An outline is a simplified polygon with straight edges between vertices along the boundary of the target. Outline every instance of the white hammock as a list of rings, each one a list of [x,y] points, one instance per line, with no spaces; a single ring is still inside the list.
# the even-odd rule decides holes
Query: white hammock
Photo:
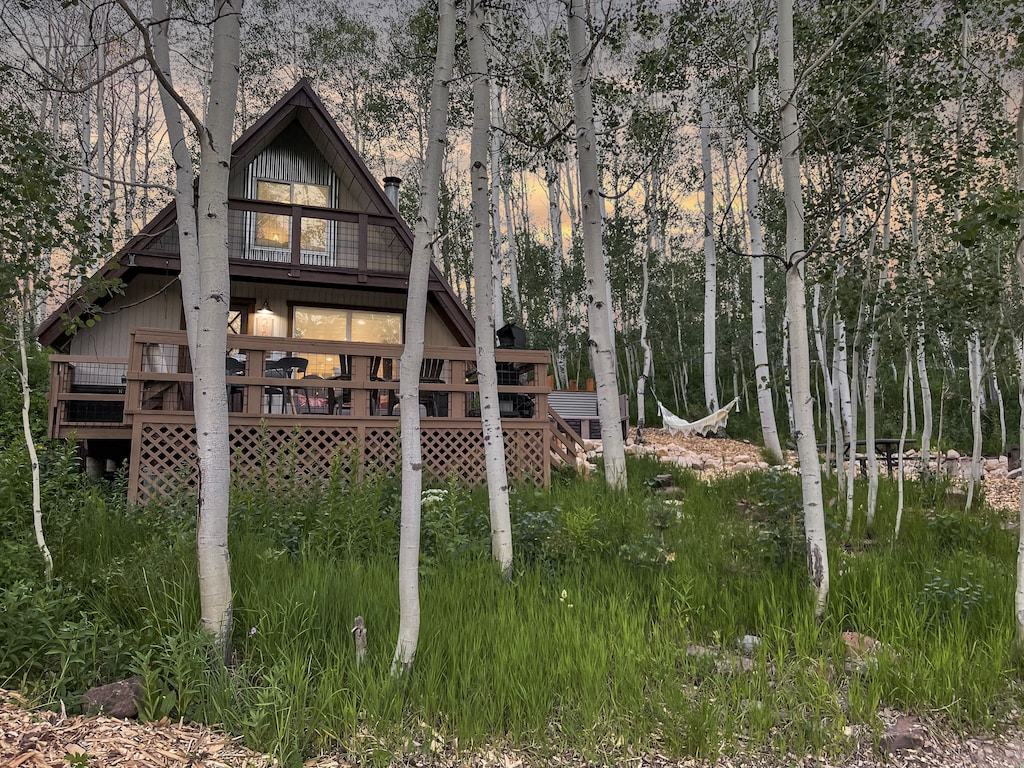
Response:
[[[706,435],[725,428],[730,410],[737,404],[739,397],[735,399],[713,413],[695,422],[689,422],[677,416],[670,411],[658,400],[658,406],[659,412],[663,420],[663,426],[671,433],[677,433],[686,436],[691,436],[695,434]]]

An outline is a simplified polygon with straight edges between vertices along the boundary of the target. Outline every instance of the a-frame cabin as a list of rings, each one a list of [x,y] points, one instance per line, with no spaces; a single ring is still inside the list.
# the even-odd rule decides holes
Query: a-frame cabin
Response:
[[[237,473],[274,470],[284,462],[311,480],[327,477],[335,457],[350,472],[392,472],[400,459],[397,406],[398,360],[402,349],[412,234],[397,210],[397,179],[386,179],[382,190],[306,81],[301,81],[234,143],[229,188],[230,335],[226,365],[234,468]],[[130,497],[141,502],[195,477],[193,392],[181,304],[176,208],[172,202],[102,268],[102,277],[121,279],[124,292],[89,307],[95,322],[70,335],[67,321],[87,311],[80,295],[75,295],[36,330],[41,344],[52,347],[49,436],[77,440],[92,470],[128,461]],[[425,471],[442,478],[456,475],[472,483],[484,480],[482,435],[475,388],[472,318],[435,266],[431,266],[424,360],[420,381]],[[552,461],[573,461],[575,444],[556,428],[547,404],[547,352],[499,348],[500,396],[510,477],[547,484]]]

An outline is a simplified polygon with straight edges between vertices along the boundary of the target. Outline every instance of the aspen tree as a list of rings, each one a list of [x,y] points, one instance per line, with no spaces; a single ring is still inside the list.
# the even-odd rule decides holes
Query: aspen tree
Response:
[[[415,226],[412,263],[410,267],[406,320],[406,338],[400,365],[401,440],[402,444],[402,489],[398,585],[400,609],[399,633],[391,668],[392,675],[407,674],[411,671],[418,644],[420,621],[418,578],[422,476],[422,455],[418,384],[423,354],[429,269],[437,236],[439,198],[442,168],[447,142],[449,87],[453,72],[455,27],[454,0],[439,0],[437,45],[430,97],[430,110],[425,165],[420,181],[418,214]]]
[[[170,57],[170,16],[166,0],[152,0],[152,21],[148,26],[121,0],[121,7],[143,33],[148,31],[147,54],[157,79],[175,170],[175,192],[181,270],[180,275],[185,323],[193,371],[199,494],[197,513],[197,544],[202,622],[205,630],[215,637],[227,660],[232,618],[232,600],[228,546],[230,455],[224,360],[226,353],[230,284],[228,266],[228,187],[232,134],[238,88],[241,0],[215,0],[213,6],[211,75],[206,99],[199,113],[190,108],[173,84]],[[185,134],[185,120],[190,123],[199,143],[198,190],[194,186],[196,175]]]
[[[597,135],[592,90],[591,54],[592,49],[586,21],[587,12],[585,0],[569,0],[567,24],[572,70],[572,84],[582,216],[583,241],[586,265],[586,297],[588,313],[589,342],[596,383],[606,482],[614,489],[624,490],[627,486],[623,437],[620,430],[619,395],[615,372],[615,350],[611,319],[612,309],[610,302],[602,236],[601,198],[597,154]]]
[[[784,458],[775,417],[767,339],[764,244],[760,211],[760,149],[759,140],[753,126],[760,109],[760,101],[756,58],[758,39],[756,35],[751,35],[747,43],[747,69],[751,79],[751,85],[746,96],[747,125],[746,136],[746,204],[751,262],[751,278],[752,330],[755,386],[763,440],[767,451],[777,461],[781,462]]]
[[[799,149],[800,145],[799,122],[796,106],[794,58],[793,0],[779,0],[777,11],[779,36],[778,63],[779,93],[781,108],[781,154],[786,215],[786,288],[790,343],[793,413],[801,479],[808,567],[810,578],[815,593],[817,617],[823,614],[829,589],[829,569],[820,473],[812,413],[813,403],[810,390],[810,361],[804,277],[804,221]]]
[[[467,31],[470,66],[475,79],[473,87],[473,129],[471,142],[472,210],[474,267],[476,356],[491,526],[492,555],[497,560],[506,579],[511,579],[513,556],[507,473],[497,386],[497,377],[494,347],[496,305],[500,300],[493,290],[488,189],[488,132],[490,125],[490,94],[488,57],[484,38],[487,24],[485,0],[467,0]]]
[[[703,246],[705,261],[703,340],[703,376],[706,408],[710,414],[719,409],[716,365],[717,359],[716,336],[717,310],[717,259],[714,235],[714,204],[711,147],[711,113],[709,101],[705,97],[701,102],[701,120],[700,129],[703,187]]]

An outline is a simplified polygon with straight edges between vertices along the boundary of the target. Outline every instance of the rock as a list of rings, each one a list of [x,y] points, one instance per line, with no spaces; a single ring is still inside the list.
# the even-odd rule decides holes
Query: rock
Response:
[[[752,655],[761,644],[761,640],[759,636],[747,634],[737,639],[736,644],[737,648],[743,653],[747,655]]]
[[[1021,467],[1016,468],[1011,470],[1007,473],[1007,478],[1014,479],[1012,478],[1017,478],[1021,477],[1023,471]]]
[[[954,508],[963,509],[966,505],[967,492],[963,488],[955,487],[951,487],[946,489],[944,496],[944,500],[945,506]]]
[[[103,714],[117,719],[134,718],[138,716],[137,702],[143,697],[142,678],[137,675],[124,680],[90,689],[82,697],[82,706],[86,715]]]
[[[855,657],[863,657],[876,654],[880,644],[873,638],[867,635],[852,631],[846,631],[840,634],[843,641],[847,648],[847,655]]]
[[[960,453],[953,449],[949,449],[946,454],[945,459],[953,461],[958,461],[961,457]]]
[[[881,738],[880,747],[883,752],[890,753],[920,749],[924,747],[926,739],[926,733],[923,725],[917,717],[909,716],[900,716]]]

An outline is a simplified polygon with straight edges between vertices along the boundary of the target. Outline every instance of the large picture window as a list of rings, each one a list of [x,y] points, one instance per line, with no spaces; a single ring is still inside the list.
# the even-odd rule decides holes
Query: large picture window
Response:
[[[402,317],[400,313],[327,307],[301,306],[292,306],[292,336],[296,338],[385,344],[403,344]],[[331,377],[333,366],[339,365],[337,359],[327,360],[311,360],[306,374],[315,373],[326,378]],[[378,358],[378,366],[392,366],[392,361]],[[381,370],[374,370],[371,375],[382,376]]]
[[[257,184],[257,200],[292,205],[328,207],[329,190],[326,186],[292,182],[282,182],[259,180]],[[254,245],[264,248],[291,249],[291,239],[292,219],[290,215],[262,213],[256,213]],[[306,252],[327,253],[327,220],[304,217],[301,222],[301,250]]]
[[[293,337],[301,338],[388,344],[403,344],[402,331],[402,315],[398,313],[365,310],[343,309],[327,307],[293,306]]]

